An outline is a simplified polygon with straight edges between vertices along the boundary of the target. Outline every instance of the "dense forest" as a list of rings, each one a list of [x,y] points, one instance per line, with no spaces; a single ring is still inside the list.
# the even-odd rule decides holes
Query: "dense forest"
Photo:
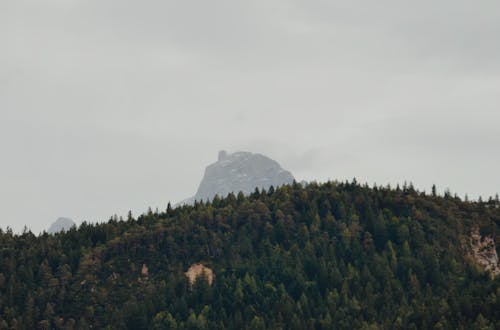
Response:
[[[257,191],[248,196],[231,194],[226,197],[174,208],[167,206],[165,211],[149,211],[136,218],[130,213],[126,219],[112,217],[107,223],[85,224],[62,233],[34,235],[29,230],[17,235],[6,229],[0,232],[0,329],[320,329],[500,329],[500,276],[495,277],[480,266],[471,255],[470,238],[474,230],[484,237],[491,236],[497,244],[500,240],[500,204],[497,198],[473,202],[461,199],[448,193],[438,197],[434,190],[429,194],[418,191],[410,185],[396,188],[360,185],[354,181],[345,183],[297,184]],[[213,270],[215,277],[211,286],[203,276],[191,285],[184,273],[194,263],[200,263]]]

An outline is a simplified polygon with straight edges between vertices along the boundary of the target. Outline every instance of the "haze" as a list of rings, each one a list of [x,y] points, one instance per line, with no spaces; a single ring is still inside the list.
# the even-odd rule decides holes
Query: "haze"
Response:
[[[495,195],[500,189],[500,109],[500,3],[496,1],[285,1],[228,1],[8,0],[0,2],[0,227],[19,230],[25,225],[38,233],[60,216],[71,217],[77,222],[107,220],[112,214],[125,215],[130,208],[135,214],[192,196],[201,180],[205,166],[214,161],[220,149],[260,152],[276,160],[299,180],[353,179],[363,182],[383,184],[412,181],[417,188],[429,191],[432,184],[471,197]]]

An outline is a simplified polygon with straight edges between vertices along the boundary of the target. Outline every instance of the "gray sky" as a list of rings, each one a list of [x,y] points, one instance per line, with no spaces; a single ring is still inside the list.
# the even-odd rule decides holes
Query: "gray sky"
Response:
[[[499,1],[329,1],[307,0],[208,1],[52,0],[0,0],[0,226],[18,230],[26,224],[37,233],[60,216],[72,217],[76,222],[106,220],[111,214],[125,215],[130,208],[137,214],[150,206],[164,209],[168,201],[177,201],[194,195],[206,165],[216,160],[218,149],[256,151],[274,158],[301,180],[352,179],[382,184],[411,181],[419,188],[429,190],[433,182],[442,190],[447,187],[463,196],[493,195],[500,190],[500,5]]]

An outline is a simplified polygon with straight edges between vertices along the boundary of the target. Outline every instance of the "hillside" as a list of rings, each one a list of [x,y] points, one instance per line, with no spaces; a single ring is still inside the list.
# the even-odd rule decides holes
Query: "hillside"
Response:
[[[495,258],[500,242],[500,204],[496,199],[485,202],[467,202],[451,196],[426,195],[410,186],[396,189],[330,182],[323,184],[294,184],[253,193],[248,196],[229,194],[227,198],[175,208],[168,207],[162,214],[152,212],[122,221],[115,218],[104,224],[88,225],[53,235],[36,236],[28,231],[18,236],[9,231],[0,233],[0,329],[87,329],[91,328],[124,329],[268,329],[491,329],[500,328],[500,280],[479,257]]]

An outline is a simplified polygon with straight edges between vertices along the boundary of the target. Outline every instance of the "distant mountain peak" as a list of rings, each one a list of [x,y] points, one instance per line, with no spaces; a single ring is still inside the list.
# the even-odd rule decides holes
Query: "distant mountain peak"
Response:
[[[277,187],[286,184],[292,183],[294,179],[293,175],[288,171],[284,169],[274,160],[261,154],[241,151],[232,153],[222,150],[219,151],[217,161],[207,166],[203,177],[195,196],[180,203],[181,204],[189,204],[197,200],[210,200],[216,195],[223,197],[227,196],[231,192],[235,193],[242,192],[247,195],[252,192],[257,188],[262,189],[267,189],[271,186]]]
[[[76,226],[76,224],[72,219],[64,217],[59,217],[57,220],[52,223],[48,230],[48,233],[51,234],[57,233],[62,231],[66,231],[70,229],[71,227]]]

